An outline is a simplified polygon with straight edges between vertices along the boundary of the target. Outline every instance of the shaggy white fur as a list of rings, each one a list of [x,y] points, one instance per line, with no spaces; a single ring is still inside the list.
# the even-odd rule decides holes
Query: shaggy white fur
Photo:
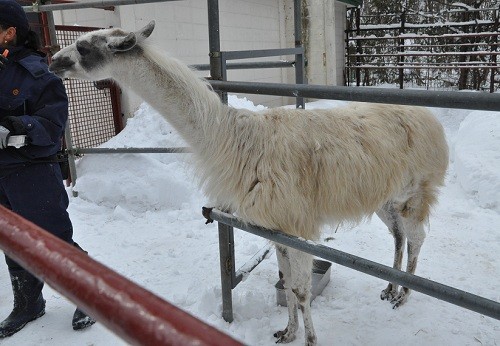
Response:
[[[441,124],[425,108],[361,103],[330,110],[294,110],[278,108],[260,112],[232,109],[221,103],[216,94],[183,63],[163,55],[143,42],[155,28],[153,22],[134,34],[118,29],[108,29],[87,33],[55,55],[50,69],[60,76],[93,80],[112,78],[140,95],[175,127],[193,149],[202,186],[207,195],[219,208],[235,212],[248,222],[311,240],[318,240],[320,226],[329,222],[356,222],[375,213],[386,223],[395,240],[394,268],[401,269],[404,245],[408,247],[407,272],[414,273],[420,248],[425,237],[424,224],[429,216],[430,208],[436,199],[437,189],[443,182],[448,162],[448,150]],[[278,342],[289,342],[295,338],[298,327],[298,307],[302,311],[306,345],[317,344],[310,311],[311,255],[278,244],[277,251],[279,268],[286,292],[289,315],[288,326],[275,334]],[[395,307],[404,303],[411,291],[390,282],[380,298],[390,300]]]

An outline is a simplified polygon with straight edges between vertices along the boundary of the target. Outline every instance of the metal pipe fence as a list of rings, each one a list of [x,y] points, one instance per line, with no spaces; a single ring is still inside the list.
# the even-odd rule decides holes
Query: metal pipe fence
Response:
[[[126,5],[137,5],[149,3],[179,1],[181,0],[86,0],[81,2],[65,2],[54,4],[41,5],[36,1],[30,6],[23,6],[24,12],[48,12],[60,10],[82,9],[91,8],[107,8],[115,6]]]
[[[231,289],[235,287],[243,275],[254,269],[253,264],[237,274],[234,269],[234,243],[233,226],[237,228],[309,253],[379,278],[395,282],[418,291],[500,320],[500,304],[494,301],[381,265],[377,263],[330,248],[301,241],[282,233],[250,225],[228,214],[214,210],[209,211],[205,210],[204,215],[219,222],[219,233],[221,276],[223,303],[223,317],[228,321],[232,321]],[[350,101],[370,102],[452,108],[472,109],[498,111],[500,107],[500,96],[493,94],[457,92],[434,92],[415,90],[381,89],[323,86],[313,85],[290,85],[273,83],[228,82],[221,80],[210,80],[212,87],[223,93],[230,92],[273,95],[294,97],[298,100],[305,97],[320,99],[332,99]],[[207,0],[209,20],[210,69],[212,78],[225,79],[225,70],[231,68],[223,58],[223,54],[220,50],[218,0]],[[28,6],[26,11],[48,11],[65,9],[97,7],[101,8],[116,5],[171,1],[176,0],[113,0],[91,1],[83,3],[69,3],[53,5]],[[74,148],[75,153],[112,153],[129,152],[174,153],[189,152],[189,148],[100,148],[84,149]],[[294,0],[296,49],[301,47],[301,1]],[[300,53],[295,55],[297,81],[303,79],[304,55]],[[90,312],[89,296],[84,299],[74,301]],[[212,339],[219,344],[224,344],[218,336]],[[23,248],[19,248],[13,253],[24,252]],[[69,299],[75,294],[68,291]],[[257,257],[262,258],[266,255],[262,253]],[[3,226],[0,219],[0,232]],[[241,52],[234,57],[243,56]],[[23,263],[21,259],[12,256]]]
[[[141,287],[91,258],[83,252],[56,237],[0,205],[0,247],[6,254],[59,292],[115,333],[132,345],[242,345],[241,343],[196,318]]]
[[[171,148],[75,148],[67,149],[68,154],[72,155],[95,154],[122,154],[127,153],[131,154],[138,153],[190,153],[192,152],[189,147],[173,147]]]
[[[229,226],[234,227],[264,238],[308,253],[375,277],[399,284],[414,290],[439,299],[482,314],[500,320],[500,303],[430,280],[414,275],[356,256],[323,245],[313,244],[308,241],[301,240],[297,237],[291,236],[279,231],[271,230],[249,224],[230,214],[214,209],[209,210],[205,209],[202,213],[210,220],[217,221]]]
[[[215,90],[241,93],[274,95],[295,97],[299,96],[309,98],[381,103],[434,107],[439,108],[451,108],[496,111],[500,110],[500,95],[496,94],[472,92],[444,91],[440,92],[419,90],[407,90],[384,88],[362,88],[297,84],[290,84],[220,81],[210,80],[209,82]],[[73,155],[90,154],[148,153],[190,153],[191,149],[187,147],[177,147],[175,148],[69,148],[67,152]]]
[[[282,60],[280,61],[273,61],[251,62],[227,63],[225,67],[229,70],[236,69],[250,69],[273,68],[281,68],[294,67],[295,61]],[[204,71],[210,71],[210,64],[194,64],[189,66],[195,70]]]
[[[473,92],[410,90],[406,90],[386,88],[362,88],[339,86],[303,85],[294,84],[262,83],[233,81],[229,82],[211,80],[210,83],[215,90],[240,93],[274,95],[295,97],[300,96],[309,98],[367,102],[396,104],[422,106],[442,108],[453,108],[498,111],[500,110],[500,95],[487,93]]]

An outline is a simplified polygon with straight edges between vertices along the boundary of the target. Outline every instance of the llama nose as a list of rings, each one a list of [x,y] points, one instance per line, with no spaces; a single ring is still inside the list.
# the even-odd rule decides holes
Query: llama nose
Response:
[[[74,61],[73,61],[68,57],[56,57],[58,56],[54,57],[50,65],[49,66],[49,70],[57,75],[58,75],[71,68],[71,67],[75,65]]]

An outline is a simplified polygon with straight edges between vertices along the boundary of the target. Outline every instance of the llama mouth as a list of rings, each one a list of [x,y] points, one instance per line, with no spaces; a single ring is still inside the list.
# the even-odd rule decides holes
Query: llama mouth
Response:
[[[66,58],[62,58],[57,59],[54,59],[50,65],[49,66],[49,71],[62,78],[73,68],[74,64],[70,59]]]
[[[56,62],[52,62],[49,66],[49,71],[62,78],[67,70],[64,66],[62,66]]]
[[[66,71],[67,70],[61,69],[63,68],[59,69],[55,69],[51,67],[49,67],[49,71],[56,75],[57,76],[61,78],[63,78]]]

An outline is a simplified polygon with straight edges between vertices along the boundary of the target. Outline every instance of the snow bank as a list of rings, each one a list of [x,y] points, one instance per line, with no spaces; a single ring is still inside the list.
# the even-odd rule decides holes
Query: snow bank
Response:
[[[256,111],[260,111],[268,108],[262,105],[256,105],[245,97],[239,97],[235,95],[228,95],[228,105],[234,108],[241,109],[247,109]]]
[[[80,198],[96,204],[113,208],[120,207],[132,212],[143,212],[149,210],[169,209],[178,210],[184,208],[192,199],[195,190],[189,169],[185,162],[190,154],[121,154],[107,155],[91,154],[86,156],[77,163],[78,178],[75,188],[78,192]],[[127,124],[123,131],[102,146],[110,148],[142,147],[147,148],[161,148],[187,146],[166,120],[148,105],[143,103],[132,119],[128,119]]]
[[[495,210],[500,213],[500,116],[498,112],[472,111],[464,120],[461,124],[457,135],[454,148],[455,166],[458,181],[463,189],[474,198],[481,207]]]

